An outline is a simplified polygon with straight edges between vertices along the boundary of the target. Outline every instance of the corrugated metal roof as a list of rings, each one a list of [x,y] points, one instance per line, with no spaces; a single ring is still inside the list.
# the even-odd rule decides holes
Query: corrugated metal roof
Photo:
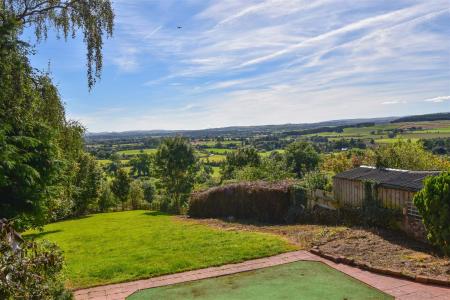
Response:
[[[357,168],[340,173],[334,176],[336,178],[354,180],[367,180],[376,182],[383,186],[393,188],[415,191],[418,191],[423,188],[423,180],[428,176],[439,175],[440,171],[415,171],[392,169],[378,169],[374,167],[366,166],[362,166]]]

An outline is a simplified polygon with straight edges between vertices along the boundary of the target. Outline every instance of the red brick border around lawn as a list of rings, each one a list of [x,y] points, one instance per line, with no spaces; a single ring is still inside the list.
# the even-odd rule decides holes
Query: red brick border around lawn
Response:
[[[336,263],[306,251],[294,251],[270,257],[252,260],[240,263],[202,269],[131,282],[108,285],[75,291],[74,294],[76,300],[116,300],[123,299],[135,292],[144,289],[163,286],[190,281],[232,274],[247,271],[278,265],[286,263],[305,260],[310,261],[320,261],[350,276],[393,296],[397,299],[406,300],[421,300],[428,299],[441,300],[445,299],[450,300],[450,288],[423,284],[407,280],[384,275],[377,274],[346,265]]]

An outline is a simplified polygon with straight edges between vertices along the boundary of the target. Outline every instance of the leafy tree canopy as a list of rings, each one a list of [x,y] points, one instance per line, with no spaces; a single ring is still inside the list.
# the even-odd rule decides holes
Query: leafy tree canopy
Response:
[[[242,168],[246,166],[255,167],[260,165],[261,159],[257,151],[254,147],[243,147],[234,152],[227,153],[226,160],[222,166],[221,172],[222,176],[222,179],[229,179],[233,178],[234,174],[233,173],[237,170]]]
[[[2,0],[0,3],[0,28],[5,29],[13,29],[16,34],[21,32],[26,27],[33,27],[38,42],[47,38],[48,31],[52,28],[56,30],[59,36],[61,34],[67,39],[70,35],[73,39],[80,30],[87,49],[87,76],[89,89],[95,84],[96,78],[100,78],[100,74],[102,67],[102,54],[103,38],[105,34],[107,37],[112,36],[113,29],[114,15],[110,0]]]
[[[84,131],[83,127],[77,123],[66,120],[65,111],[58,92],[48,75],[37,72],[30,66],[27,56],[29,52],[27,47],[14,39],[10,40],[4,36],[0,36],[0,158],[0,208],[0,217],[17,218],[19,227],[38,226],[62,214],[66,215],[72,206],[71,199],[75,185],[74,174],[78,158],[83,151],[82,135]]]
[[[112,183],[111,189],[114,194],[119,200],[122,204],[122,209],[123,211],[125,207],[125,203],[128,199],[130,193],[131,183],[131,179],[126,171],[122,167],[120,170],[119,168]]]
[[[373,162],[377,167],[384,168],[393,168],[413,170],[447,170],[450,166],[450,162],[442,157],[433,154],[425,149],[422,143],[410,141],[410,140],[405,141],[400,139],[394,143],[382,146],[375,151],[375,161]]]
[[[312,144],[305,142],[299,141],[289,144],[286,148],[286,152],[285,152],[287,163],[291,168],[292,172],[296,173],[298,177],[302,177],[306,173],[316,169],[320,161],[320,155],[315,149]]]

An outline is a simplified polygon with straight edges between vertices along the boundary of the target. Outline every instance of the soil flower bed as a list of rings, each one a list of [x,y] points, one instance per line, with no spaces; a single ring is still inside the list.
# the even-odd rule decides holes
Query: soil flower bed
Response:
[[[193,221],[229,230],[259,231],[273,233],[283,236],[298,245],[302,249],[309,250],[313,247],[317,247],[322,253],[329,254],[333,256],[344,257],[361,264],[368,264],[380,269],[394,270],[410,276],[422,276],[450,281],[450,259],[441,255],[432,247],[428,244],[416,241],[399,232],[385,230],[354,227],[304,224],[298,225],[272,225],[211,219],[187,219]]]

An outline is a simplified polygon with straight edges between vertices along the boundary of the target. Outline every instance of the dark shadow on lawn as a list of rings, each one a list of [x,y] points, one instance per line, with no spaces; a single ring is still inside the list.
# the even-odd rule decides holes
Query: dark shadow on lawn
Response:
[[[157,211],[147,211],[149,212],[145,212],[144,215],[151,216],[169,216],[173,215],[173,214]]]
[[[256,220],[248,219],[236,219],[232,217],[225,218],[221,217],[201,218],[192,217],[180,215],[179,217],[182,218],[190,219],[195,220],[201,220],[216,219],[228,224],[233,224],[246,225],[258,227],[271,227],[278,226],[297,225],[302,225],[299,223],[269,223],[261,222]]]
[[[74,216],[69,217],[58,220],[56,222],[52,222],[52,224],[55,224],[60,222],[69,221],[79,220],[84,219],[90,218],[94,215],[91,214],[90,215]]]
[[[37,233],[30,234],[24,235],[25,240],[26,239],[36,239],[41,238],[49,234],[61,232],[63,231],[60,229],[56,230],[44,231]]]

